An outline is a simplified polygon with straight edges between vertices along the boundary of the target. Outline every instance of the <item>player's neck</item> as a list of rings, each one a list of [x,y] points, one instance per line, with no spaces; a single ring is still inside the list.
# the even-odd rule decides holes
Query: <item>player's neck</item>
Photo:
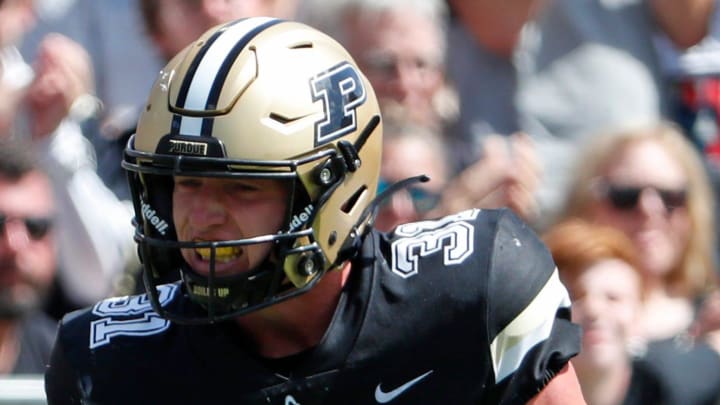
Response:
[[[342,288],[347,280],[351,266],[348,261],[340,270],[331,271],[312,289],[306,293],[284,302],[244,316],[237,319],[238,323],[255,343],[259,354],[264,357],[271,358],[280,358],[301,352],[317,345],[322,339],[334,315]]]

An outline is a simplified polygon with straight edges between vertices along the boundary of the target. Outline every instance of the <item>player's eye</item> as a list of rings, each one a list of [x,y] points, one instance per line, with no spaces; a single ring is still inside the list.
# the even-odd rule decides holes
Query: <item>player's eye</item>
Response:
[[[242,181],[237,181],[228,185],[227,190],[233,193],[248,193],[260,191],[261,187],[257,184],[252,182]]]
[[[188,177],[175,177],[175,187],[182,189],[195,189],[200,187],[202,183],[200,179]]]

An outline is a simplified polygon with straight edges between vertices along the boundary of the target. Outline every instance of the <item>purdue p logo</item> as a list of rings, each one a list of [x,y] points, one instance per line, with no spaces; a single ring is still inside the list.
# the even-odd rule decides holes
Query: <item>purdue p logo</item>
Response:
[[[313,101],[323,101],[324,117],[315,123],[315,146],[329,142],[352,131],[357,128],[356,109],[366,101],[366,93],[362,81],[356,69],[347,62],[343,62],[312,78],[310,84]]]

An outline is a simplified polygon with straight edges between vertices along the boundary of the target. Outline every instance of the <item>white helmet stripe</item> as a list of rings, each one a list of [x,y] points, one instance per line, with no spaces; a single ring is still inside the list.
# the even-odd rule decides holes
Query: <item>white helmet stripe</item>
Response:
[[[202,129],[203,118],[197,117],[181,116],[180,127],[180,134],[185,135],[194,135],[198,136],[202,133],[201,129]]]
[[[255,29],[277,19],[269,18],[254,18],[244,20],[230,26],[210,44],[208,49],[203,53],[192,77],[186,77],[185,81],[190,80],[189,85],[183,82],[183,86],[187,86],[188,90],[186,96],[180,91],[177,107],[192,110],[205,110],[216,82],[224,83],[224,78],[218,77],[228,57],[232,54],[231,50],[239,43],[247,42],[258,33]],[[201,135],[202,118],[182,116],[179,131],[182,135]]]

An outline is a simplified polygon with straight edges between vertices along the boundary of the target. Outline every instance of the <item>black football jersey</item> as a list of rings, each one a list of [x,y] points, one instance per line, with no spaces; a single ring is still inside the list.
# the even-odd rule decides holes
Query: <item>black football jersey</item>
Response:
[[[337,404],[522,404],[536,394],[580,350],[580,329],[569,321],[569,300],[549,253],[531,230],[507,210],[471,210],[441,219],[401,225],[388,235],[370,231],[352,265],[352,269],[329,328],[321,342],[311,350],[284,359],[268,360],[256,355],[234,322],[200,326],[176,325],[156,315],[145,295],[107,299],[87,309],[66,315],[61,325],[45,381],[49,404],[78,403],[118,404]],[[182,309],[190,303],[180,283],[160,286],[161,304]]]

